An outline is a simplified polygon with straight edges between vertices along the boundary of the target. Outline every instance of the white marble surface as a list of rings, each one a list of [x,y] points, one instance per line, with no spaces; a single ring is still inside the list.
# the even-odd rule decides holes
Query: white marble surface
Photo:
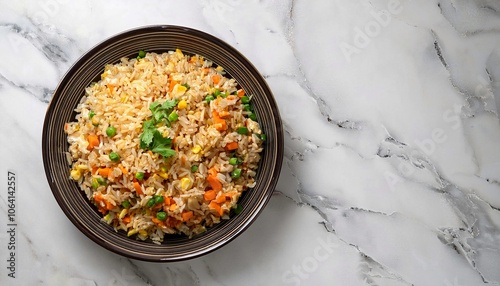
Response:
[[[13,1],[0,0],[0,250],[0,285],[395,285],[500,285],[500,22],[500,2],[496,0],[333,0],[313,1],[299,0],[127,1],[67,0]],[[156,264],[130,260],[105,250],[81,234],[62,213],[51,193],[45,177],[41,155],[41,131],[46,108],[57,83],[75,60],[93,45],[123,30],[151,24],[170,24],[187,26],[208,32],[228,42],[247,56],[265,76],[279,105],[285,128],[285,160],[275,195],[256,222],[243,234],[226,246],[206,256],[180,263]],[[9,169],[17,174],[17,197],[16,278],[8,277],[7,175]]]

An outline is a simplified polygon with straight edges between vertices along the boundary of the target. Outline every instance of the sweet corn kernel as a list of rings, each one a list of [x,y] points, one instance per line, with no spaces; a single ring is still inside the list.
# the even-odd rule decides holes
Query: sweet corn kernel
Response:
[[[120,212],[119,217],[119,219],[123,219],[126,215],[128,211],[128,209],[124,209]]]
[[[185,177],[180,180],[180,185],[182,189],[186,190],[190,187],[192,183],[190,178]]]
[[[81,172],[78,170],[71,170],[70,175],[73,180],[78,181],[81,177]]]
[[[183,94],[187,91],[187,87],[186,87],[182,85],[178,85],[177,87],[177,91],[179,94]]]
[[[185,100],[181,100],[180,102],[179,100],[178,106],[177,104],[178,109],[183,109],[187,108],[187,101]]]
[[[128,98],[128,96],[122,96],[120,101],[123,103],[127,102]]]
[[[192,150],[193,153],[197,154],[201,151],[201,147],[198,145],[197,145],[193,147]]]
[[[87,165],[81,164],[79,165],[78,166],[77,164],[76,169],[81,171],[82,170],[87,170],[89,169]]]
[[[175,98],[177,98],[183,95],[187,90],[187,88],[186,87],[179,84],[176,84],[173,89],[171,95]]]
[[[176,54],[177,52],[178,56],[183,57],[184,56],[181,50],[180,49],[176,49]]]
[[[131,236],[137,233],[139,231],[137,229],[133,229],[129,231],[128,230],[127,236]]]
[[[219,71],[223,71],[223,67],[219,66],[217,66],[216,70]]]
[[[99,120],[95,115],[94,117],[92,117],[91,121],[93,123],[91,124],[95,126],[99,125]]]
[[[160,172],[159,175],[161,177],[164,179],[168,179],[169,176],[168,173],[164,172]]]
[[[143,230],[139,230],[139,234],[142,236],[147,237],[148,235],[147,231]]]
[[[162,137],[168,137],[169,133],[169,131],[167,130],[162,133]]]

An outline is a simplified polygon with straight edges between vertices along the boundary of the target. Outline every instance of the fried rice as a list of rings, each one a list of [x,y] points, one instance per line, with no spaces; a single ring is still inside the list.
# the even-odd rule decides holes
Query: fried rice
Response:
[[[119,63],[106,65],[100,80],[87,87],[84,96],[77,107],[75,120],[64,125],[69,147],[68,158],[71,164],[70,177],[77,182],[80,188],[103,215],[103,221],[113,226],[116,231],[122,230],[140,240],[150,239],[156,243],[162,243],[165,234],[182,234],[191,237],[241,211],[238,201],[244,191],[255,186],[255,178],[265,136],[262,132],[251,104],[251,99],[234,79],[227,76],[223,68],[198,55],[185,55],[180,49],[159,54],[140,52],[137,58],[122,58]]]

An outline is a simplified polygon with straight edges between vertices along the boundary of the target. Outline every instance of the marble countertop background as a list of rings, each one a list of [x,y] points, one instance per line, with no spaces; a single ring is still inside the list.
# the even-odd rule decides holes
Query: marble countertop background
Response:
[[[332,0],[312,1],[300,0],[126,1],[68,0],[0,1],[0,285],[67,285],[74,286],[119,285],[411,285],[435,286],[500,285],[500,32],[500,2],[495,0]],[[81,234],[64,215],[52,195],[44,174],[41,150],[41,132],[46,109],[54,89],[68,68],[86,51],[104,39],[128,29],[153,24],[183,25],[210,33],[229,43],[249,58],[267,80],[279,105],[286,135],[284,164],[276,192],[262,214],[246,232],[224,247],[203,257],[178,263],[158,264],[131,260],[105,250]],[[15,278],[8,277],[10,253],[8,171],[16,173],[16,197]]]

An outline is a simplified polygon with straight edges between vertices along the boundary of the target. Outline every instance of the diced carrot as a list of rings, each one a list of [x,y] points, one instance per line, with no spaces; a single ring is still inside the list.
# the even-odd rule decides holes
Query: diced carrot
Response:
[[[225,201],[226,203],[226,199],[225,195],[222,195],[218,197],[215,199],[215,203],[216,202],[220,204],[224,203]]]
[[[217,174],[218,172],[216,167],[215,166],[210,168],[209,167],[208,174],[213,176],[217,176]]]
[[[92,174],[96,174],[96,172],[97,172],[99,168],[97,166],[93,165],[91,166]]]
[[[112,170],[111,168],[99,168],[97,171],[97,173],[103,177],[108,177],[110,174]]]
[[[141,186],[139,182],[133,182],[133,185],[136,192],[137,193],[140,195],[142,195],[143,194]]]
[[[127,175],[129,172],[128,171],[123,165],[119,164],[118,166],[120,170],[121,170],[124,175]]]
[[[111,92],[112,94],[115,88],[115,86],[111,84],[107,84],[107,86],[110,90],[110,94]]]
[[[105,199],[106,207],[109,211],[110,210],[114,208],[114,205],[110,202],[106,200]]]
[[[213,201],[209,204],[209,208],[216,211],[216,213],[220,216],[222,216],[224,212],[220,205],[217,203]]]
[[[216,191],[211,189],[212,190],[207,190],[204,194],[204,198],[205,200],[210,201],[216,198],[217,193]]]
[[[164,205],[169,206],[174,202],[172,198],[168,196],[164,195]]]
[[[214,84],[219,84],[219,83],[221,79],[220,75],[216,75],[218,74],[212,76],[212,80]]]
[[[207,73],[210,71],[210,68],[206,67],[207,68],[203,68],[203,70],[206,74]]]
[[[98,146],[100,142],[99,141],[99,137],[96,135],[88,135],[87,140],[89,144],[86,149],[90,151],[94,149],[94,147]]]
[[[233,100],[237,98],[233,95],[230,95],[225,98],[228,100]]]
[[[99,203],[104,199],[102,195],[99,193],[94,193],[93,198],[95,202]]]
[[[178,81],[174,80],[172,76],[170,74],[169,79],[169,92],[173,92],[172,91],[176,84],[178,84]]]
[[[214,120],[214,124],[215,128],[219,131],[223,131],[227,130],[227,125],[226,120],[222,119],[219,115],[217,111],[213,111],[212,114]]]
[[[126,216],[122,219],[122,223],[123,221],[126,225],[127,224],[131,222],[131,217],[130,216]]]
[[[114,208],[114,205],[110,202],[105,199],[100,193],[96,193],[93,198],[96,203],[98,203],[98,205],[100,209],[105,209],[110,210]],[[99,211],[103,212],[101,210]]]
[[[188,221],[189,219],[193,217],[193,212],[191,211],[184,211],[181,216],[182,216],[183,221]]]
[[[207,182],[209,183],[213,190],[218,191],[222,190],[222,185],[221,183],[216,176],[209,175],[207,178]]]
[[[245,91],[243,89],[239,89],[237,92],[237,96],[240,98],[244,96],[245,96]]]
[[[224,150],[230,151],[238,149],[238,143],[236,142],[229,142],[231,143],[227,143],[224,148],[226,149]]]

